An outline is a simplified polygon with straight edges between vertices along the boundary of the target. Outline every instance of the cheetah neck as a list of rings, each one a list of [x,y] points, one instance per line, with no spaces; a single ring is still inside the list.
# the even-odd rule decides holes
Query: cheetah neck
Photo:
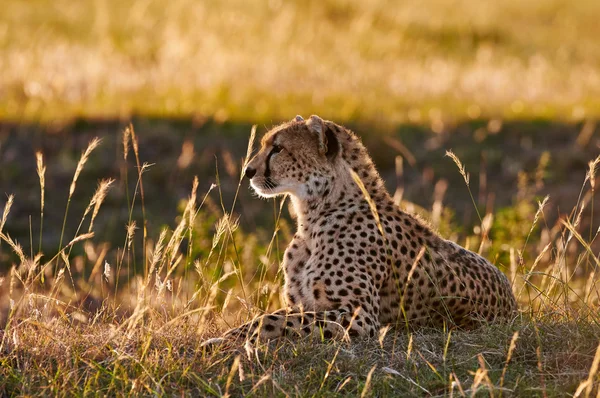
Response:
[[[290,195],[294,210],[297,217],[298,233],[306,238],[310,237],[314,226],[319,224],[332,215],[347,212],[370,211],[366,198],[361,189],[352,177],[351,169],[359,177],[370,198],[380,207],[390,204],[392,200],[383,183],[373,163],[360,142],[354,140],[345,144],[343,154],[336,164],[334,176],[327,178],[323,177],[311,179],[305,188],[298,194]]]

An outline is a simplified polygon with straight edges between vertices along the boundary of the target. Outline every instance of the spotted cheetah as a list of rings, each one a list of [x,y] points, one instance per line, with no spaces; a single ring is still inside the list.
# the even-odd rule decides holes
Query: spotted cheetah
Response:
[[[284,295],[288,307],[255,319],[226,333],[225,338],[242,337],[251,341],[272,339],[288,335],[305,336],[317,331],[322,338],[364,336],[375,337],[383,325],[450,327],[473,328],[478,322],[512,318],[518,306],[506,276],[481,256],[439,236],[419,218],[404,211],[394,203],[360,139],[346,128],[313,115],[306,121],[300,116],[269,131],[262,140],[260,150],[248,163],[245,173],[257,195],[267,198],[289,194],[297,219],[297,232],[284,253],[283,268],[285,278]]]

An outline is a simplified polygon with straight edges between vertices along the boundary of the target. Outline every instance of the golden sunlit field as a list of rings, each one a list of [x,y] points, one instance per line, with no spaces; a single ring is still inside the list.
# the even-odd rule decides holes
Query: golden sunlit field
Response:
[[[596,194],[600,136],[596,120],[600,114],[600,2],[555,0],[485,2],[472,0],[366,1],[127,1],[7,0],[0,17],[0,396],[499,396],[600,396],[599,201]],[[315,114],[345,125],[362,137],[389,189],[404,210],[422,215],[441,235],[483,255],[509,276],[521,311],[514,321],[467,331],[457,329],[385,330],[376,339],[347,342],[287,338],[255,346],[201,348],[201,343],[253,317],[281,307],[282,253],[296,230],[285,199],[259,200],[240,173],[266,130],[297,115]]]
[[[9,0],[0,18],[1,116],[10,119],[19,118],[51,120],[66,116],[125,117],[132,112],[155,115],[207,114],[219,119],[270,122],[289,118],[299,111],[325,114],[332,119],[365,120],[385,125],[484,116],[582,119],[600,113],[600,57],[598,16],[600,4],[593,0],[551,0],[484,2],[469,0],[434,0],[399,2],[382,0],[271,1],[255,4],[240,0],[177,0],[166,2],[156,0],[75,2],[67,0]]]

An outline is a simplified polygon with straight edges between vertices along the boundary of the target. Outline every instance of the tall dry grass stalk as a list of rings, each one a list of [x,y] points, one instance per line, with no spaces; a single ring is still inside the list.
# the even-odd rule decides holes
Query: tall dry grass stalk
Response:
[[[533,222],[526,239],[525,244],[526,245],[529,239],[531,234],[536,226],[539,219],[539,217],[544,215],[543,211],[547,204],[549,200],[550,196],[548,195],[547,194],[541,202],[538,201],[538,208],[534,216]]]
[[[600,267],[600,260],[594,253],[589,243],[585,241],[585,240],[577,230],[577,225],[573,224],[567,220],[561,220],[562,225],[570,232],[570,234],[576,238],[585,250],[590,256],[593,260],[596,266],[596,267]]]
[[[99,212],[101,206],[110,188],[115,181],[114,179],[102,179],[98,185],[97,189],[92,198],[85,212],[84,217],[90,211],[93,205],[93,210],[88,229],[88,233],[92,231],[94,224],[94,222]]]
[[[470,187],[470,176],[466,169],[464,165],[456,155],[450,150],[446,151],[446,156],[450,157],[457,166],[462,177],[466,185],[475,210],[480,222],[482,222],[482,218],[479,211],[478,207],[476,203]]]
[[[479,367],[476,371],[473,377],[473,383],[471,387],[471,398],[475,397],[478,392],[478,388],[480,385],[485,383],[490,393],[493,391],[492,383],[489,377],[489,371],[486,365],[485,360],[481,354],[477,356]]]
[[[516,343],[519,336],[519,332],[517,330],[513,335],[510,342],[508,352],[499,382],[500,390],[500,396],[502,396],[502,390],[507,370],[512,357],[512,355],[516,347]]]
[[[134,221],[133,218],[133,214],[136,203],[137,196],[140,191],[140,187],[142,182],[143,175],[149,170],[152,165],[145,162],[137,171],[137,179],[135,187],[133,194],[131,198],[129,196],[129,188],[126,189],[128,206],[129,213],[128,214],[128,224],[130,224]],[[142,255],[144,267],[144,278],[148,276],[148,271],[146,257],[146,250],[148,247],[146,240],[144,240],[142,246]],[[142,221],[146,220],[145,216],[144,205],[142,205]],[[135,269],[136,267],[137,257],[133,255],[133,265]],[[135,249],[134,245],[128,248]],[[127,247],[127,239],[125,242],[125,247]],[[125,179],[127,179],[127,173],[125,173]],[[130,274],[130,270],[128,270],[128,278]],[[128,257],[128,266],[129,264],[129,255]]]
[[[61,251],[68,215],[70,204],[74,193],[76,188],[76,184],[79,177],[92,152],[97,148],[101,141],[100,139],[94,138],[88,145],[86,149],[82,154],[78,163],[69,189],[69,194],[66,207],[64,214],[62,227],[59,241],[58,252]],[[56,272],[59,265],[58,260],[55,266],[54,272]]]
[[[75,190],[78,178],[89,158],[94,149],[101,143],[100,139],[96,137],[89,143],[87,148],[83,153],[78,163],[70,186],[69,191],[69,198],[71,198]]]
[[[167,228],[164,228],[160,234],[157,242],[154,249],[152,258],[150,263],[150,267],[147,278],[146,278],[144,287],[147,288],[150,283],[151,276],[157,268],[157,266],[163,258],[163,252],[165,245],[165,240],[168,230]]]
[[[20,264],[24,264],[27,262],[26,257],[20,244],[12,239],[9,235],[2,232],[0,232],[0,240],[4,241],[10,246],[14,253],[18,256],[20,263]]]
[[[212,285],[208,290],[208,294],[204,297],[204,301],[201,306],[206,311],[202,311],[197,324],[197,332],[201,333],[206,329],[207,325],[206,321],[210,314],[210,310],[214,310],[215,306],[214,304],[218,293],[220,284],[227,280],[231,276],[236,274],[236,272],[232,271],[224,274],[216,281]],[[199,289],[194,295],[192,300],[199,296],[200,292]]]
[[[7,220],[9,214],[14,201],[14,195],[10,194],[4,208],[2,218],[0,221],[0,232],[2,232],[5,224]]]
[[[402,201],[404,190],[404,175],[403,158],[400,156],[396,156],[395,161],[396,189],[394,193],[393,200],[395,204],[399,206]]]
[[[422,246],[417,254],[405,281],[404,286],[397,286],[398,292],[402,292],[399,305],[404,321],[404,325],[407,333],[411,332],[410,331],[409,318],[406,313],[405,304],[405,298],[408,287],[412,279],[412,277],[424,254],[427,249],[425,246]],[[396,284],[399,284],[400,280],[399,278],[395,277],[396,281]]]
[[[331,372],[336,361],[338,355],[340,351],[340,348],[338,348],[335,353],[332,359],[328,364],[327,368],[324,375],[320,386],[319,387],[319,391],[321,391],[324,387],[326,381],[331,373]]]
[[[584,183],[589,181],[592,190],[596,189],[595,188],[596,178],[596,174],[597,168],[600,163],[600,155],[593,160],[589,162],[588,163],[588,170],[585,176],[585,178]]]
[[[227,227],[227,231],[226,242],[230,240],[233,246],[235,256],[234,267],[237,269],[235,273],[240,283],[243,299],[246,303],[248,301],[241,262],[238,249],[233,235],[234,229],[231,228],[233,227],[237,228],[236,223],[226,222],[228,223],[222,224]],[[229,214],[233,213],[238,200],[239,192],[245,174],[245,170],[252,155],[254,143],[256,137],[257,125],[253,125],[250,134],[246,154],[241,167],[240,176],[232,204],[229,210]],[[221,205],[223,214],[227,214],[223,200],[221,188],[219,171],[217,166],[216,171],[216,184],[218,188]],[[226,221],[230,221],[228,217]]]
[[[121,257],[119,261],[117,261],[116,268],[116,273],[114,294],[115,302],[118,294],[119,281],[125,253],[128,253],[128,266],[129,264],[129,253],[131,252],[134,240],[135,231],[137,230],[137,224],[135,220],[131,221],[131,219],[125,227],[126,233],[124,246],[125,248],[121,253]],[[128,281],[129,279],[129,268],[128,270]]]
[[[585,393],[585,397],[589,398],[592,392],[594,385],[595,384],[597,389],[598,389],[596,397],[600,396],[600,386],[593,381],[597,373],[600,366],[600,343],[596,350],[596,352],[586,380],[580,383],[573,397],[580,397],[581,393]]]
[[[107,194],[110,187],[114,182],[114,179],[102,179],[99,183],[97,188],[83,214],[75,233],[76,238],[79,236],[83,224],[87,216],[91,212],[92,214],[87,234],[91,234],[93,229],[94,221]],[[73,289],[73,293],[75,297],[77,295],[74,281],[70,266],[67,266],[68,273]],[[64,259],[69,257],[73,248],[73,244],[68,244],[69,249],[68,252],[62,251],[59,258]]]
[[[483,218],[480,228],[480,232],[481,240],[480,245],[478,250],[478,254],[483,255],[484,250],[488,247],[490,243],[489,238],[489,234],[493,224],[494,217],[493,213],[487,213]]]
[[[255,138],[256,137],[257,125],[253,125],[251,129],[250,135],[247,148],[246,155],[243,162],[242,167],[242,174],[240,180],[244,177],[245,173],[245,170],[249,162],[252,155]]]
[[[376,224],[379,230],[385,241],[386,241],[385,236],[384,230],[378,213],[376,204],[371,197],[360,177],[353,169],[349,168],[348,169],[352,177],[352,178],[361,191],[363,196],[369,205],[371,212],[375,218]]]
[[[135,157],[136,164],[138,172],[138,179],[137,183],[139,186],[141,198],[143,225],[142,261],[145,272],[147,272],[147,266],[146,249],[148,235],[147,226],[146,208],[145,203],[145,196],[142,176],[144,172],[149,166],[144,162],[143,166],[140,162],[139,153],[139,143],[133,126],[130,122],[128,129]],[[126,144],[128,134],[124,133],[124,151],[125,161],[128,146]]]
[[[229,372],[226,383],[225,388],[225,393],[223,397],[230,397],[229,391],[235,374],[240,366],[240,355],[237,355],[234,360]]]
[[[39,236],[38,253],[41,252],[42,239],[43,231],[44,211],[45,201],[45,177],[46,167],[43,162],[43,155],[39,150],[36,154],[37,172],[39,180],[40,186],[40,227]]]
[[[34,279],[40,278],[43,280],[45,274],[45,270],[56,260],[61,257],[63,252],[71,249],[76,243],[93,238],[95,236],[94,232],[88,232],[74,237],[70,242],[60,249],[58,253],[57,253],[50,259],[41,267],[40,271]]]
[[[187,224],[188,228],[187,229],[188,247],[186,263],[184,267],[184,279],[188,280],[187,279],[187,273],[193,260],[193,254],[194,230],[195,220],[198,213],[197,206],[197,190],[199,183],[198,177],[195,175],[192,185],[192,192],[185,209],[189,209],[187,216],[188,217]]]
[[[236,203],[238,198],[239,192],[243,179],[245,175],[245,171],[248,164],[252,155],[254,143],[256,137],[257,125],[253,125],[250,134],[245,158],[243,160],[241,168],[240,176],[232,204],[229,212],[230,214],[234,211]],[[217,185],[219,185],[219,180],[218,169],[217,172]]]
[[[590,215],[590,219],[594,220],[593,219],[594,215],[595,190],[596,182],[596,174],[597,168],[600,163],[600,155],[588,163],[588,171],[586,174],[586,179],[588,179],[590,183],[591,194]],[[593,241],[593,228],[592,223],[590,223],[589,236],[589,242]]]
[[[458,168],[461,175],[466,185],[469,186],[470,180],[470,176],[468,172],[467,174],[465,167],[457,156],[450,150],[448,150],[445,155],[451,158],[454,162]]]
[[[123,156],[124,160],[127,160],[129,151],[129,147],[131,142],[131,138],[132,132],[131,133],[132,128],[133,128],[131,124],[123,130],[122,139],[123,152]]]
[[[132,220],[133,205],[131,201],[129,187],[129,176],[128,163],[127,161],[131,143],[131,123],[123,130],[122,135],[123,159],[120,170],[121,170],[121,175],[123,179],[123,184],[125,188],[125,191],[127,203],[127,207],[129,210],[129,222],[133,221]],[[128,282],[130,281],[131,273],[129,257],[128,258],[127,264],[128,268],[127,275]],[[135,263],[135,257],[134,260]]]
[[[524,288],[527,291],[530,310],[533,310],[533,306],[530,288],[532,287],[530,280],[538,264],[546,253],[552,246],[552,242],[549,242],[538,255],[527,273],[525,270],[525,266],[523,256],[519,253],[519,258],[518,263],[513,263],[511,260],[511,264],[514,268],[514,272],[511,279],[514,287],[516,280],[515,280],[517,268],[520,268],[523,275],[523,283],[519,292],[516,296],[518,300],[522,295]],[[544,215],[543,211],[549,200],[549,195],[546,195],[542,202],[538,201],[538,208],[534,216],[534,218],[520,253],[524,252],[531,236],[535,228],[540,217]]]
[[[377,365],[374,365],[370,370],[367,375],[367,377],[365,381],[364,387],[361,393],[361,398],[363,398],[367,396],[368,395],[371,382],[373,374],[377,367]]]

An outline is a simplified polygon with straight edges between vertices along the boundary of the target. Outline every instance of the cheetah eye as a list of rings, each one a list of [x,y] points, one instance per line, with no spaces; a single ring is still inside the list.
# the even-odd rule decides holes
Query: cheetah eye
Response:
[[[281,152],[283,148],[281,146],[277,145],[273,145],[272,150],[273,153],[277,153]]]

